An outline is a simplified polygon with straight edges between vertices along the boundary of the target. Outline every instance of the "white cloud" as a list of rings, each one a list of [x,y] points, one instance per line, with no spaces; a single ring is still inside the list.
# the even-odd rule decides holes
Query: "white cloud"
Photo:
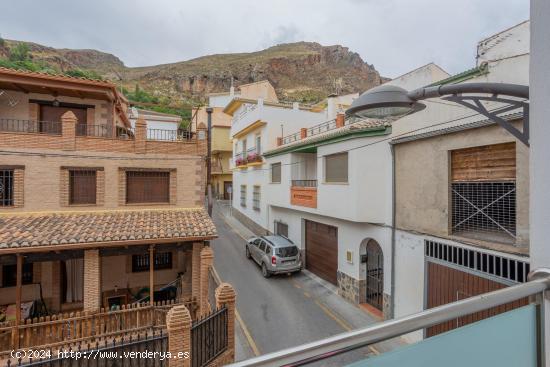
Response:
[[[79,48],[93,48],[118,55],[128,66],[141,66],[179,61],[214,53],[254,51],[277,43],[304,40],[318,42],[325,45],[341,44],[360,54],[366,62],[373,64],[384,76],[395,76],[432,61],[454,74],[474,65],[475,47],[477,41],[528,18],[528,0],[338,0],[279,0],[275,1],[227,0],[153,0],[99,0],[91,2],[64,0],[37,1],[27,0],[2,0],[0,12],[0,33],[6,38],[32,41],[56,47]]]

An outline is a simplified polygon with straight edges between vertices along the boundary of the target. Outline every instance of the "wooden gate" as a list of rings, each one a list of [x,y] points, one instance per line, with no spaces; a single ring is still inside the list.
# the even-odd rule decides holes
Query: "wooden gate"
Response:
[[[379,310],[383,311],[383,253],[381,248],[377,242],[371,239],[368,242],[366,246],[366,253],[367,257],[366,262],[366,302]]]
[[[431,308],[461,300],[467,298],[507,287],[507,285],[502,283],[463,271],[433,262],[427,262],[428,277],[427,282],[427,308]],[[508,311],[528,304],[528,299],[523,299],[517,301],[465,316],[436,325],[426,329],[426,336],[429,337]]]

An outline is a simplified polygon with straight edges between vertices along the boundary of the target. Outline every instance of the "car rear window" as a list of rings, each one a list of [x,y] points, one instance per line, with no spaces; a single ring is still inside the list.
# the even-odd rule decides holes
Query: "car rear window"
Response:
[[[277,256],[282,257],[292,257],[297,255],[298,253],[298,248],[295,246],[290,246],[292,247],[287,247],[277,248],[276,250]]]

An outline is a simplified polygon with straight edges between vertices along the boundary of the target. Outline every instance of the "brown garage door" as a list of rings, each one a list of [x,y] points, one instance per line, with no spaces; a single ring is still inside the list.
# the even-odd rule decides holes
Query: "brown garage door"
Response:
[[[338,228],[313,221],[306,221],[306,268],[320,277],[334,284],[337,284],[338,254]]]
[[[436,263],[428,262],[428,288],[427,307],[431,308],[474,296],[504,288],[507,286],[498,282],[442,265]],[[528,304],[528,300],[524,299],[476,313],[453,320],[428,328],[426,334],[428,337],[442,333],[510,310]]]

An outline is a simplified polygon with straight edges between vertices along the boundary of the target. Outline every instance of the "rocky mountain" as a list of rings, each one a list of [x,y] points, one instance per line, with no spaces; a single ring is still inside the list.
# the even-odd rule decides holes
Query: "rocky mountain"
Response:
[[[190,60],[170,64],[142,67],[126,67],[123,62],[114,55],[94,50],[58,49],[24,41],[28,47],[30,56],[34,62],[39,62],[61,71],[79,69],[94,72],[131,90],[138,84],[143,89],[154,95],[169,97],[172,100],[186,101],[204,98],[207,93],[227,91],[232,82],[237,85],[268,79],[274,86],[282,100],[299,100],[303,102],[315,102],[332,93],[345,93],[360,92],[378,85],[384,80],[373,66],[363,61],[359,55],[342,46],[323,46],[317,43],[302,42],[277,45],[257,52],[209,55]],[[7,57],[11,48],[22,42],[6,40],[0,48],[0,57]]]

